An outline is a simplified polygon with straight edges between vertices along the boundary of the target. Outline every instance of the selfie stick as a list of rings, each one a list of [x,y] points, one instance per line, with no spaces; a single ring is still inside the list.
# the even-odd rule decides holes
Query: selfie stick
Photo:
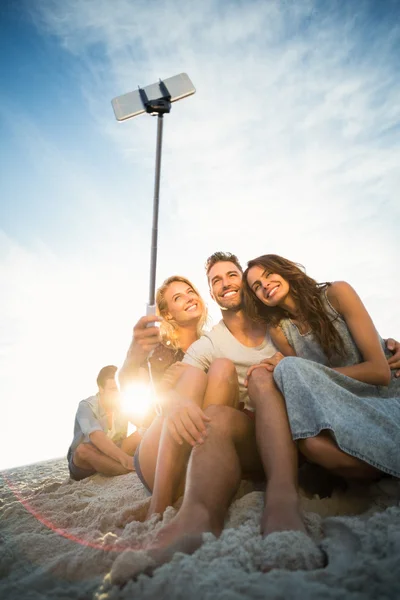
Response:
[[[160,79],[159,85],[162,96],[158,99],[152,101],[148,99],[145,91],[139,87],[139,93],[146,112],[152,115],[157,115],[157,131],[156,152],[155,177],[153,207],[152,237],[151,246],[149,300],[147,306],[147,315],[151,315],[155,314],[155,293],[156,277],[157,255],[158,229],[159,201],[160,176],[161,170],[161,160],[163,127],[163,115],[170,112],[171,108],[171,97],[164,83]]]
[[[175,76],[143,88],[139,86],[138,90],[113,99],[112,103],[115,115],[119,122],[144,113],[158,116],[157,125],[156,157],[152,231],[150,277],[149,300],[147,306],[147,315],[155,315],[155,297],[157,254],[159,199],[162,142],[163,128],[163,115],[169,113],[171,109],[171,103],[191,95],[195,93],[195,89],[186,72]]]

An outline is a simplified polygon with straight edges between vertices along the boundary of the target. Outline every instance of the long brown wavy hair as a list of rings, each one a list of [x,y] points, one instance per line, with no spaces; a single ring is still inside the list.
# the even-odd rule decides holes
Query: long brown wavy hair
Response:
[[[271,254],[261,256],[250,261],[243,275],[243,298],[245,311],[253,320],[266,323],[275,328],[283,318],[290,318],[290,314],[280,306],[268,307],[259,300],[249,285],[247,279],[249,270],[254,266],[258,266],[274,274],[278,274],[289,283],[291,295],[295,301],[299,310],[299,314],[309,325],[312,332],[329,360],[335,355],[344,356],[345,352],[343,341],[326,310],[322,297],[325,290],[331,284],[330,282],[318,283],[304,272],[304,267],[277,255]]]
[[[207,321],[208,315],[206,306],[196,287],[185,277],[175,275],[166,279],[158,289],[156,293],[156,300],[157,314],[163,317],[169,312],[165,298],[165,293],[169,286],[174,282],[181,282],[186,284],[194,291],[197,296],[202,308],[202,313],[197,326],[197,330],[198,338],[203,333],[203,329]],[[161,321],[160,327],[160,331],[162,342],[166,345],[172,347],[176,350],[180,349],[179,337],[177,329],[178,325],[174,319]]]

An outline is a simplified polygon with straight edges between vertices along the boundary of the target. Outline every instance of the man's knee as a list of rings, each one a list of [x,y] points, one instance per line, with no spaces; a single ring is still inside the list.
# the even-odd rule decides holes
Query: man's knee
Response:
[[[273,373],[264,368],[258,368],[253,370],[249,378],[248,385],[248,390],[250,398],[254,399],[258,397],[261,393],[265,392],[275,386],[273,375]]]
[[[227,380],[231,383],[237,383],[237,375],[235,367],[232,361],[228,359],[223,358],[219,358],[214,360],[209,369],[208,374],[209,379],[213,376],[214,380],[227,381]]]

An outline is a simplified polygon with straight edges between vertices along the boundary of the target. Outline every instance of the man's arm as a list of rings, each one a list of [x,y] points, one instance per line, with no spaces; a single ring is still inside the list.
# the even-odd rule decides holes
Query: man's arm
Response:
[[[102,431],[97,430],[89,435],[90,441],[104,454],[108,456],[121,464],[125,468],[128,470],[134,470],[133,460],[132,457],[122,450]]]
[[[141,318],[136,324],[133,330],[133,337],[124,362],[122,366],[119,370],[117,376],[120,387],[122,390],[134,380],[138,377],[140,367],[146,359],[149,354],[161,341],[160,333],[158,327],[148,327],[148,323],[158,322],[162,321],[162,318],[154,315],[148,315]]]

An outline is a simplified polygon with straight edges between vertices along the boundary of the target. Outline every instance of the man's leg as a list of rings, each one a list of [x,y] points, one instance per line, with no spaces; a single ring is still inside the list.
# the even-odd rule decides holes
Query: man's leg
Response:
[[[91,444],[83,443],[76,448],[72,458],[74,464],[80,468],[89,470],[93,469],[97,472],[109,476],[120,475],[129,473],[129,471],[123,467],[120,463],[102,453]]]
[[[222,531],[227,511],[240,483],[242,471],[262,471],[262,466],[258,454],[254,432],[254,421],[243,413],[230,407],[211,405],[204,411],[211,419],[208,429],[208,436],[204,443],[193,448],[188,465],[183,503],[177,515],[170,524],[160,530],[155,545],[149,552],[157,566],[167,561],[178,551],[192,553],[201,545],[203,532],[210,532],[218,536]]]
[[[292,438],[284,399],[275,384],[272,373],[264,369],[256,369],[251,374],[248,387],[250,399],[255,408],[256,414],[256,436],[259,453],[262,461],[267,481],[265,496],[265,505],[261,525],[263,536],[275,531],[294,530],[306,532],[299,508],[298,481],[298,455],[297,448]]]
[[[170,435],[167,425],[165,423],[162,427],[160,441],[157,447],[156,464],[154,466],[154,451],[152,455],[153,465],[147,460],[144,472],[142,464],[142,444],[140,448],[140,462],[143,474],[149,486],[153,490],[153,494],[147,517],[149,518],[156,513],[163,513],[166,507],[172,504],[183,492],[187,464],[192,447],[185,440],[181,446]],[[211,405],[237,405],[238,399],[238,385],[235,367],[230,361],[223,359],[218,359],[211,365],[207,377],[202,371],[198,369],[183,373],[176,387],[177,391],[183,395],[190,398],[204,409]]]

